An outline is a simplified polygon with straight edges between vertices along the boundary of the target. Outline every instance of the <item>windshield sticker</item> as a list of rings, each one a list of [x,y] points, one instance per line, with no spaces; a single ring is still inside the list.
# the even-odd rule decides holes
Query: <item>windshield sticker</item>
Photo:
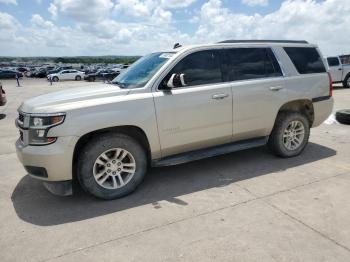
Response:
[[[173,53],[163,53],[158,57],[161,58],[169,59],[175,54]]]

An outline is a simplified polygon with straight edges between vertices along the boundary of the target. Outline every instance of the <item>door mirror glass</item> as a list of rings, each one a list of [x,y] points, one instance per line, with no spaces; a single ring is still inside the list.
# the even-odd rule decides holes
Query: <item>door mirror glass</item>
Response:
[[[185,77],[185,75],[183,74],[172,74],[166,85],[168,89],[176,88],[181,87],[182,87],[186,86]]]

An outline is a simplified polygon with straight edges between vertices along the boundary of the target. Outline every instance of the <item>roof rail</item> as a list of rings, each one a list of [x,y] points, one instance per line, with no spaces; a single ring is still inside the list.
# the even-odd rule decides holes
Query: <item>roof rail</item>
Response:
[[[304,44],[308,44],[308,42],[304,40],[225,40],[217,43],[287,43]]]

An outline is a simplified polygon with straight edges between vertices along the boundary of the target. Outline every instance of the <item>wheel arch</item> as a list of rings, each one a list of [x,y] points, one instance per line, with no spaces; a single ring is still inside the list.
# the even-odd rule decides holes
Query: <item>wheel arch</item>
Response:
[[[348,72],[343,79],[343,86],[346,87],[347,87],[347,81],[350,77],[350,72]]]
[[[281,106],[278,112],[278,114],[281,112],[289,111],[300,112],[304,114],[307,118],[309,121],[310,127],[312,126],[315,119],[315,116],[313,104],[311,100],[307,99],[300,99],[296,100],[290,101]]]
[[[143,129],[137,126],[129,125],[123,126],[118,126],[106,128],[101,129],[92,131],[81,136],[75,145],[73,153],[72,164],[73,179],[75,180],[77,176],[77,164],[80,150],[92,139],[97,136],[104,134],[113,133],[118,133],[127,135],[133,138],[145,149],[147,156],[148,161],[151,162],[151,149],[149,141],[146,134]]]

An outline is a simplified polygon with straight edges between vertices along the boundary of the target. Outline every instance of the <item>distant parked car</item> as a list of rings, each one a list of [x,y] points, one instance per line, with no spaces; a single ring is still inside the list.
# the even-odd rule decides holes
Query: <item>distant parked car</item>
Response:
[[[350,88],[350,65],[343,65],[339,57],[328,57],[327,60],[329,67],[329,71],[331,75],[333,83],[342,83],[344,87],[349,88]]]
[[[59,73],[60,71],[64,70],[73,69],[73,67],[71,66],[59,66],[61,67],[54,68],[47,71],[47,73],[48,75],[53,74]]]
[[[50,74],[47,76],[49,80],[51,76],[52,81],[56,82],[62,80],[74,80],[79,81],[84,77],[85,73],[77,70],[70,69],[72,70],[62,70],[61,72],[53,74]]]
[[[5,105],[7,101],[6,98],[6,94],[3,88],[2,89],[2,85],[0,82],[0,106],[4,106]]]
[[[84,81],[85,80],[92,82],[96,80],[113,80],[116,76],[120,75],[118,74],[120,73],[112,70],[100,70],[95,73],[86,74],[84,77]]]
[[[19,72],[12,70],[1,70],[0,73],[0,79],[8,79],[15,78],[17,74],[18,76],[19,77],[23,77],[23,74]]]
[[[29,69],[25,67],[19,67],[18,66],[17,71],[23,73],[29,71]]]
[[[47,73],[45,69],[43,68],[42,68],[38,70],[34,72],[33,72],[31,76],[33,77],[44,78],[47,76]]]
[[[122,65],[121,67],[112,69],[114,71],[118,73],[119,74],[126,70],[128,68],[129,68],[130,65]]]

